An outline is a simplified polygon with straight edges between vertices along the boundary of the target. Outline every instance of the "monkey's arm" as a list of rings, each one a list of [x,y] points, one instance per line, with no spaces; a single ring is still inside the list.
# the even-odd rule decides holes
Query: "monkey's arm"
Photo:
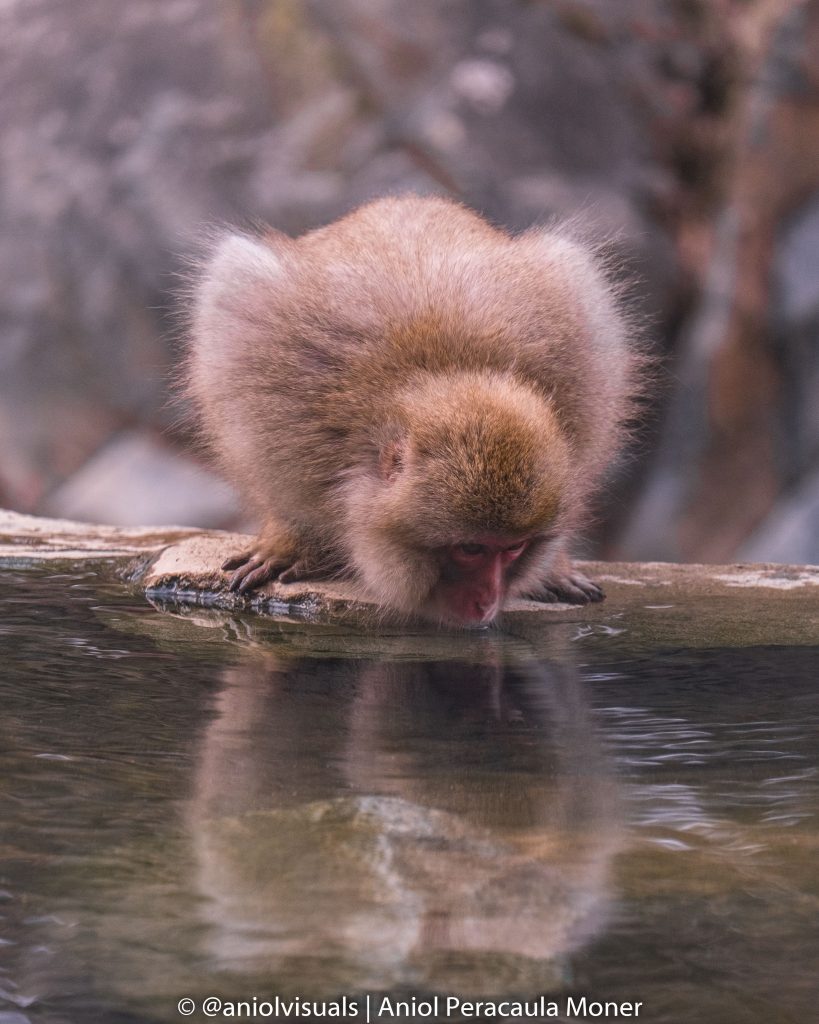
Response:
[[[229,583],[229,590],[242,594],[249,593],[271,580],[288,583],[318,578],[325,578],[333,574],[334,567],[318,547],[296,533],[272,521],[266,524],[253,547],[227,559],[220,567],[226,571],[234,570]]]

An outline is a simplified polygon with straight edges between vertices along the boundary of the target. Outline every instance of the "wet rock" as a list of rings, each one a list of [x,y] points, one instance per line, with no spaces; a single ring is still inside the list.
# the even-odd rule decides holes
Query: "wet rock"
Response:
[[[240,597],[228,591],[229,574],[219,568],[227,557],[248,547],[253,538],[239,534],[165,527],[124,528],[45,519],[0,510],[0,567],[33,565],[44,560],[74,566],[102,559],[156,606],[186,621],[221,630],[239,628],[247,640],[265,641],[270,623],[310,621],[376,632],[376,647],[389,635],[404,649],[431,651],[426,633],[445,637],[443,653],[463,650],[464,643],[471,651],[493,632],[462,630],[449,636],[425,624],[393,623],[349,582],[267,583],[250,597]],[[559,625],[566,643],[579,636],[596,635],[609,645],[622,633],[632,634],[628,640],[656,646],[658,636],[670,645],[732,645],[774,643],[814,643],[819,627],[819,567],[760,564],[721,566],[580,562],[580,568],[604,587],[608,599],[601,604],[581,606],[520,601],[508,602],[500,625],[531,651],[551,635],[549,629]],[[237,614],[259,612],[238,626]],[[328,636],[329,650],[336,650],[334,637]]]
[[[538,644],[556,626],[571,628],[574,636],[594,634],[609,641],[623,632],[634,631],[654,642],[662,635],[669,644],[704,645],[814,642],[819,624],[819,567],[763,564],[720,566],[579,562],[582,571],[601,584],[607,595],[605,603],[590,605],[546,604],[525,600],[507,601],[500,626],[527,643]],[[396,622],[373,605],[351,582],[268,582],[250,597],[240,597],[227,590],[229,575],[218,568],[226,557],[248,546],[250,537],[212,533],[191,536],[171,545],[131,575],[156,606],[185,618],[193,614],[220,630],[234,614],[247,610],[278,618],[342,624],[349,627],[414,633],[437,629],[420,623]],[[461,638],[476,637],[474,631],[457,631]]]
[[[85,559],[105,558],[133,561],[135,555],[154,557],[164,548],[198,531],[169,528],[164,530],[143,527],[131,529],[37,517],[0,509],[0,564],[11,565],[20,563],[31,564],[42,561],[69,560],[81,561]]]

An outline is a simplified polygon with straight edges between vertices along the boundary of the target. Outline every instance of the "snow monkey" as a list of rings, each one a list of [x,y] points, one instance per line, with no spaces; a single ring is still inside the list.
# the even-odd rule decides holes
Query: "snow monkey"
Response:
[[[641,355],[629,341],[629,324],[594,252],[565,231],[536,228],[515,236],[495,228],[461,205],[444,199],[407,196],[373,201],[335,223],[293,239],[271,230],[256,236],[229,233],[217,238],[197,275],[186,377],[204,432],[223,470],[258,517],[262,528],[253,547],[226,561],[231,589],[245,595],[271,579],[353,577],[368,597],[387,609],[452,625],[493,621],[507,595],[581,603],[601,600],[602,590],[573,567],[568,550],[597,484],[623,443],[640,378]]]

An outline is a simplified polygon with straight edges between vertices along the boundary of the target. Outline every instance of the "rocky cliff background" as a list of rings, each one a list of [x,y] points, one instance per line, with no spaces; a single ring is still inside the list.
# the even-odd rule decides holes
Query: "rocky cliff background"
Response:
[[[294,234],[326,221],[377,194],[407,190],[451,194],[512,229],[557,216],[580,216],[611,238],[662,363],[662,385],[644,423],[639,450],[617,474],[602,504],[590,552],[629,559],[819,561],[819,2],[812,0],[106,0],[6,0],[0,7],[0,301],[0,503],[19,510],[112,522],[243,526],[242,507],[193,452],[184,419],[167,398],[178,345],[175,314],[180,275],[207,224],[267,221]]]

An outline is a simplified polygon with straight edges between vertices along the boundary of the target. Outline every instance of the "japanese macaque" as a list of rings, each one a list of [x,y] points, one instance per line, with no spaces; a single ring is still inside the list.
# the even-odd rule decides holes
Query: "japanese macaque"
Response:
[[[573,568],[567,552],[596,484],[622,444],[639,376],[640,357],[627,340],[628,324],[593,252],[563,231],[537,228],[515,237],[495,228],[464,207],[443,199],[409,196],[374,201],[333,224],[294,239],[272,231],[257,237],[229,233],[215,243],[196,282],[187,373],[188,387],[215,456],[263,524],[255,546],[226,562],[231,588],[245,595],[266,582],[352,576],[371,600],[392,611],[454,624],[489,623],[508,595],[583,603],[602,599],[601,589]]]

